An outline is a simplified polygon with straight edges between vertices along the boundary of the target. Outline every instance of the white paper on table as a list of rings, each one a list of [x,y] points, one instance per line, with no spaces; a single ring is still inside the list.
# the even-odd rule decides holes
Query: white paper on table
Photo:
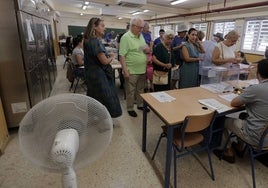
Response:
[[[226,111],[231,110],[231,108],[221,103],[215,99],[211,98],[212,99],[202,99],[198,100],[198,102],[204,105],[210,109],[215,110],[219,113],[225,112]]]
[[[221,83],[208,84],[200,85],[200,87],[208,90],[214,93],[217,93],[228,92],[232,91],[233,87],[229,84],[224,82],[219,82]]]
[[[223,94],[218,96],[230,102],[236,97],[238,96],[238,95],[234,93],[231,93],[227,94]]]
[[[173,102],[171,101],[175,100],[177,99],[169,95],[165,92],[153,92],[155,93],[150,93],[152,96],[160,102]]]
[[[248,69],[250,65],[239,63],[240,69]]]

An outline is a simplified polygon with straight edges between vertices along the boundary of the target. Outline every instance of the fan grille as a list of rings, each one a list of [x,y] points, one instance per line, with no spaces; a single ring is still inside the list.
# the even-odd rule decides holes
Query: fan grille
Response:
[[[66,93],[47,98],[36,105],[26,114],[20,124],[19,134],[20,148],[23,154],[32,162],[40,167],[54,171],[59,171],[61,168],[53,163],[50,156],[50,150],[57,132],[63,129],[70,128],[77,130],[79,137],[79,148],[74,165],[77,169],[96,160],[104,151],[108,146],[112,137],[112,120],[106,108],[100,103],[94,99],[83,95]]]

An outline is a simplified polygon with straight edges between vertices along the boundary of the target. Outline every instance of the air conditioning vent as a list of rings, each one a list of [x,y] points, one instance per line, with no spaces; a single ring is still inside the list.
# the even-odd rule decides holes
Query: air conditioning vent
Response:
[[[134,8],[138,8],[141,7],[147,3],[147,0],[118,0],[116,1],[117,5],[124,7]]]

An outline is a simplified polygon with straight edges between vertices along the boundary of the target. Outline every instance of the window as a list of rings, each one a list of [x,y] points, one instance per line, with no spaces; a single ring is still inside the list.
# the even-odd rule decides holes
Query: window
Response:
[[[223,37],[224,36],[230,31],[235,29],[235,22],[217,22],[219,23],[215,23],[214,26],[214,30],[213,34],[218,33],[216,32],[223,33]]]
[[[197,30],[203,31],[206,37],[207,29],[207,23],[193,23],[192,26],[194,28]],[[205,38],[204,39],[205,41]]]
[[[159,30],[161,29],[160,26],[154,26],[153,29],[153,40],[154,40],[159,37]]]
[[[164,25],[163,28],[165,31],[170,30],[172,30],[172,25]]]
[[[244,50],[253,53],[251,52],[263,53],[268,45],[268,20],[251,20],[246,22],[245,35],[243,42],[242,49]]]

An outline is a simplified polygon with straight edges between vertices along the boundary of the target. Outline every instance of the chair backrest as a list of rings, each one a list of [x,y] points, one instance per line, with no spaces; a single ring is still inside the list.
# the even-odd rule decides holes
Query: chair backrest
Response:
[[[198,132],[201,131],[209,127],[208,131],[206,131],[207,136],[206,137],[206,145],[207,147],[211,140],[212,130],[212,125],[216,116],[217,111],[213,111],[209,113],[204,115],[194,115],[186,116],[182,126],[174,133],[176,138],[175,139],[179,142],[175,141],[178,150],[183,151],[184,151],[185,147],[185,146],[194,145],[198,143],[203,140],[204,136],[201,141],[199,136],[195,137],[190,133],[200,133],[197,135],[203,135],[203,133]],[[185,143],[185,138],[188,137],[187,142],[189,143]]]
[[[183,125],[184,129],[184,132],[197,132],[205,129],[210,126],[214,118],[216,112],[214,111],[211,112],[211,113],[203,115],[195,115],[187,116],[184,121]]]
[[[69,61],[67,67],[66,78],[70,81],[68,82],[73,82],[74,80],[73,72],[75,68],[75,65],[71,62],[73,61]]]

